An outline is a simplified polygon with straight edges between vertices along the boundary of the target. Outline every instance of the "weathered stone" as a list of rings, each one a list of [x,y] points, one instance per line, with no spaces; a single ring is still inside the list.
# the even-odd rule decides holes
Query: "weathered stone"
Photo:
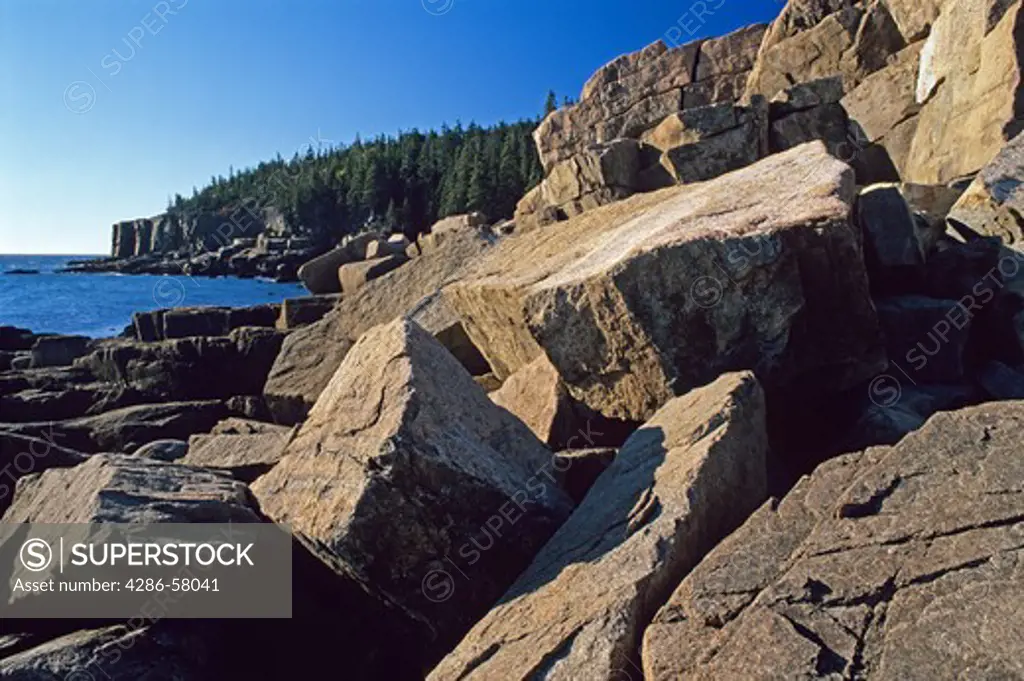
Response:
[[[163,329],[163,316],[168,310],[164,309],[150,311],[133,313],[132,318],[132,326],[135,339],[144,342],[152,342],[164,340]]]
[[[620,138],[638,139],[643,133],[655,127],[667,116],[687,108],[735,101],[742,90],[766,27],[756,25],[743,28],[722,38],[692,42],[671,48],[659,41],[637,52],[619,57],[597,71],[584,87],[580,102],[552,113],[543,121],[534,134],[543,167],[547,173],[558,163],[584,151],[590,145]]]
[[[704,181],[754,163],[768,153],[767,127],[767,105],[760,99],[747,108],[740,108],[728,103],[686,110],[676,116],[679,128],[671,135],[666,135],[664,127],[659,129],[660,144],[669,144],[674,141],[680,144],[666,149],[660,161],[677,183],[687,183]],[[670,121],[667,125],[676,126],[675,121]]]
[[[59,422],[0,424],[0,430],[30,436],[47,431],[63,446],[87,453],[104,452],[118,452],[131,453],[143,445],[156,440],[169,439],[183,440],[195,433],[206,432],[219,421],[228,415],[225,406],[220,401],[172,402],[155,405],[140,405],[118,409],[94,416],[88,416]]]
[[[128,387],[106,383],[92,383],[48,388],[28,388],[7,394],[5,390],[0,390],[0,419],[7,422],[22,422],[60,420],[78,417],[145,402],[146,396]]]
[[[857,200],[857,216],[865,241],[865,261],[873,290],[888,293],[905,293],[920,289],[919,282],[923,275],[924,250],[920,241],[916,222],[897,185],[879,184],[862,189]]]
[[[851,0],[790,0],[768,31],[761,45],[757,60],[747,85],[745,96],[760,94],[770,98],[790,85],[835,76],[841,76],[846,90],[851,91],[864,77],[886,65],[886,59],[905,47],[906,43],[883,1],[877,0],[862,5]]]
[[[341,299],[340,295],[323,295],[321,296],[309,296],[300,298],[286,299],[282,302],[281,312],[276,325],[279,330],[290,330],[317,322],[332,309],[336,306]]]
[[[43,471],[47,469],[75,466],[87,458],[84,454],[64,447],[63,439],[49,427],[43,426],[19,435],[0,428],[0,473],[2,477],[0,484],[0,517],[12,502],[14,494],[14,483],[25,476]]]
[[[970,332],[972,319],[958,301],[933,299],[921,296],[910,295],[887,298],[875,302],[887,345],[887,350],[891,360],[899,365],[899,370],[908,373],[912,381],[919,383],[957,383],[964,378],[964,356]]]
[[[382,238],[371,241],[367,246],[365,257],[368,260],[379,258],[391,255],[408,255],[407,250],[411,245],[409,239],[403,234],[391,234],[386,238]]]
[[[94,673],[109,681],[132,681],[140,678],[158,681],[177,679],[205,679],[209,669],[209,660],[202,652],[201,638],[184,636],[176,640],[168,636],[150,636],[150,630],[117,625],[96,629],[74,631],[0,660],[0,678],[33,681],[48,679],[90,679]]]
[[[893,18],[905,40],[909,43],[925,38],[930,31],[931,26],[939,15],[944,0],[887,0],[887,5]]]
[[[452,299],[471,337],[501,379],[536,359],[543,349],[575,398],[605,416],[635,420],[647,418],[675,394],[705,383],[725,371],[753,367],[771,388],[800,383],[834,391],[868,379],[885,366],[880,334],[868,293],[858,231],[850,222],[854,190],[852,171],[815,143],[774,156],[710,182],[638,196],[592,211],[554,228],[508,237],[474,274],[451,289]]]
[[[1019,250],[1024,250],[1024,189],[1020,188],[1024,180],[1024,132],[1009,142],[995,158],[985,166],[950,212],[951,216],[963,222],[980,234],[999,237],[1007,244]]]
[[[1012,678],[1024,673],[1020,633],[1024,578],[1020,539],[1024,528],[1024,497],[1020,489],[1019,431],[1024,420],[1024,405],[1018,402],[984,405],[933,417],[926,426],[897,445],[845,459],[847,472],[839,471],[837,462],[828,462],[778,505],[766,505],[685,579],[645,635],[643,655],[645,679],[817,678],[858,676],[865,679],[951,678]]]
[[[230,330],[229,319],[230,309],[223,307],[211,307],[207,308],[187,308],[166,310],[162,316],[163,326],[163,339],[173,339],[204,336],[206,337],[227,335]]]
[[[133,341],[108,341],[101,344],[90,354],[78,361],[81,366],[89,369],[98,379],[130,387],[153,398],[177,400],[220,399],[238,395],[254,395],[262,392],[266,379],[285,337],[284,333],[271,328],[243,327],[233,331],[226,337],[194,337],[151,343],[141,343]]]
[[[751,373],[729,374],[711,384],[670,402],[624,445],[614,463],[598,480],[588,496],[496,606],[431,673],[429,679],[502,679],[543,677],[549,679],[617,679],[634,661],[644,626],[682,578],[719,541],[741,523],[766,497],[765,457],[767,452],[764,396]]]
[[[187,454],[182,460],[182,464],[225,470],[238,479],[250,482],[267,472],[280,461],[293,434],[291,429],[279,430],[275,429],[264,432],[240,434],[217,433],[194,435],[189,440]]]
[[[150,459],[166,462],[173,462],[183,458],[189,452],[189,443],[183,440],[158,440],[142,446],[135,451],[132,456],[137,458]]]
[[[96,454],[74,468],[51,469],[32,479],[19,484],[15,501],[4,516],[4,523],[29,522],[59,524],[65,523],[244,522],[260,522],[253,508],[251,497],[244,485],[223,475],[171,463],[118,455]]]
[[[1022,8],[1021,2],[991,4],[990,0],[964,0],[945,3],[922,50],[916,100],[922,105],[903,180],[927,184],[942,184],[978,171],[994,157],[1021,129],[1022,111],[1020,55],[1022,51],[1018,27]]]
[[[438,291],[464,275],[465,271],[476,263],[492,243],[490,236],[474,229],[453,234],[447,238],[444,247],[427,253],[386,276],[368,283],[355,294],[343,300],[319,322],[292,332],[285,340],[266,382],[264,393],[275,421],[290,425],[300,422],[334,374],[354,340],[371,328],[407,314],[419,312],[429,308]],[[451,317],[440,314],[437,327],[426,318],[419,319],[431,333],[437,333],[451,325]]]
[[[419,613],[437,629],[439,648],[451,645],[492,605],[569,513],[572,502],[543,476],[553,465],[552,455],[521,422],[491,403],[473,379],[441,345],[414,322],[399,320],[368,331],[349,352],[278,465],[252,485],[265,513],[326,545],[366,581],[393,595],[406,610]],[[463,560],[465,550],[476,551],[472,578],[460,584],[452,599],[441,602],[431,598],[428,581],[447,565],[445,558]],[[514,531],[502,532],[486,522],[519,505]],[[488,532],[489,546],[469,544],[482,532]]]
[[[770,500],[752,515],[741,528],[722,541],[683,581],[659,611],[643,635],[643,677],[652,681],[674,679],[686,673],[686,678],[712,678],[703,667],[706,660],[714,657],[718,632],[753,602],[756,596],[784,574],[786,562],[811,532],[816,522],[827,517],[828,506],[835,501],[835,495],[849,486],[869,463],[882,459],[886,450],[879,447],[866,452],[842,456],[822,464],[811,477],[804,477],[782,501]],[[761,674],[752,673],[750,678],[760,678],[782,670],[766,666]],[[750,648],[747,654],[766,655],[771,651]]]
[[[403,253],[399,255],[390,255],[376,259],[344,264],[338,269],[338,275],[343,295],[351,295],[368,282],[379,278],[403,265],[409,260]]]
[[[340,283],[337,276],[338,268],[347,263],[362,260],[365,254],[367,244],[378,236],[371,233],[364,233],[346,238],[338,247],[302,265],[298,271],[298,275],[305,287],[313,294],[324,294],[337,293],[341,292]]]
[[[569,440],[574,437],[583,426],[582,411],[569,394],[556,369],[545,356],[541,355],[535,360],[510,376],[500,389],[490,394],[491,401],[517,417],[532,430],[538,438],[556,450],[565,448]]]
[[[771,104],[771,120],[769,134],[769,149],[774,154],[816,140],[823,141],[831,154],[843,160],[850,160],[848,122],[845,111],[835,100],[836,95],[841,95],[841,81],[835,77],[795,86],[778,93]]]
[[[535,191],[528,194],[517,206],[516,219],[529,227],[538,226],[577,215],[593,208],[620,200],[638,191],[658,188],[647,184],[654,178],[647,170],[657,162],[658,155],[655,150],[634,140],[617,139],[607,143],[590,145],[582,152],[554,165],[547,176]],[[672,183],[669,177],[658,186],[666,186]]]
[[[38,368],[69,366],[78,358],[87,353],[92,340],[83,336],[41,336],[34,343],[31,350],[31,367]]]
[[[893,166],[901,175],[905,175],[910,147],[905,135],[900,135],[898,129],[916,116],[920,109],[915,93],[915,87],[920,61],[921,43],[910,46],[896,54],[886,67],[868,76],[842,99],[842,104],[857,134],[855,138],[869,144],[879,144],[885,149]]]
[[[40,679],[92,677],[117,680],[162,679],[285,678],[293,674],[310,679],[344,656],[346,672],[365,679],[417,679],[431,659],[423,657],[423,642],[430,639],[426,628],[386,602],[386,597],[370,591],[316,545],[298,536],[292,543],[292,618],[285,620],[175,620],[146,616],[135,617],[124,627],[74,633],[76,620],[4,620],[4,629],[27,634],[19,652],[0,660],[0,678]],[[247,486],[224,475],[187,466],[121,456],[97,455],[75,468],[48,471],[20,484],[16,501],[4,519],[5,523],[230,523],[256,523],[262,520]],[[293,659],[253,654],[253,650],[273,650],[279,645],[295,651],[307,645],[310,649]],[[398,636],[404,644],[396,649],[388,636]]]

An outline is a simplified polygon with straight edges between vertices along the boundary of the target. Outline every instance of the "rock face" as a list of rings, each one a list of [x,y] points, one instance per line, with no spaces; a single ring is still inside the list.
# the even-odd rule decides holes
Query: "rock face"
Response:
[[[566,448],[585,428],[586,415],[570,396],[556,369],[545,356],[541,356],[508,378],[501,387],[490,395],[491,400],[523,421],[541,441],[558,450]]]
[[[582,152],[592,144],[608,142],[617,138],[636,138],[655,127],[667,116],[688,108],[736,100],[742,91],[766,27],[758,24],[717,39],[694,42],[671,48],[660,40],[638,52],[619,57],[597,71],[585,85],[579,103],[552,113],[540,125],[534,135],[545,171],[550,171],[556,164]]]
[[[298,277],[309,291],[314,294],[331,294],[341,292],[341,286],[338,277],[338,269],[344,264],[363,260],[365,255],[368,243],[376,239],[377,235],[369,233],[348,237],[336,248],[302,265],[298,271]]]
[[[1024,191],[1020,188],[1024,178],[1024,132],[1016,137],[982,170],[952,209],[950,215],[966,224],[980,234],[1000,237],[1004,243],[1019,250],[1024,249]]]
[[[172,400],[220,399],[238,395],[259,395],[263,390],[264,384],[286,335],[272,328],[243,327],[233,331],[226,337],[194,337],[151,343],[117,340],[105,342],[79,361],[80,366],[88,368],[98,379],[131,387],[140,392]]]
[[[627,442],[610,468],[599,478],[589,495],[497,605],[432,672],[429,679],[617,679],[636,662],[635,652],[646,623],[684,575],[722,538],[739,524],[766,496],[765,467],[766,446],[764,397],[755,379],[748,373],[726,375],[714,383],[670,402]]]
[[[244,485],[225,476],[180,465],[132,457],[102,454],[93,456],[80,465],[70,468],[49,470],[29,482],[20,484],[14,503],[4,516],[4,522],[71,523],[129,523],[258,522],[259,518],[252,508],[251,497]]]
[[[182,460],[182,464],[225,470],[238,479],[251,482],[274,467],[285,454],[285,449],[292,437],[293,432],[290,428],[269,427],[260,432],[242,433],[217,433],[193,435],[189,440],[187,453]]]
[[[405,609],[419,613],[437,629],[440,649],[455,642],[495,601],[569,513],[571,501],[543,475],[552,468],[552,456],[523,423],[493,405],[472,378],[442,346],[414,322],[399,320],[368,331],[349,352],[278,465],[252,485],[265,513],[323,543],[366,581],[393,595]],[[445,559],[462,561],[473,578],[458,584],[453,598],[439,603],[429,588],[447,564]],[[498,513],[514,513],[515,528],[503,527],[509,520]]]
[[[790,0],[765,36],[744,96],[759,94],[770,98],[782,89],[818,78],[840,76],[846,95],[842,102],[858,133],[858,162],[873,168],[861,181],[865,183],[896,179],[921,184],[944,184],[978,171],[1021,129],[1019,20],[1022,4],[1018,1],[966,0],[962,2],[895,0]]]
[[[650,134],[649,140],[663,151],[661,164],[676,182],[683,184],[708,180],[753,163],[768,154],[767,105],[759,98],[748,107],[738,107],[728,103],[691,108],[667,118]]]
[[[1012,678],[1024,673],[1020,615],[1024,596],[1021,548],[1024,502],[1020,489],[1019,431],[1024,421],[1024,403],[985,405],[934,417],[924,428],[891,449],[878,449],[826,463],[778,504],[767,504],[684,580],[645,634],[643,653],[645,679],[810,678],[857,676],[866,679],[948,678]]]
[[[42,433],[48,433],[62,446],[88,453],[105,452],[118,452],[131,453],[143,445],[156,440],[171,439],[187,439],[192,433],[205,432],[228,415],[224,404],[218,401],[170,402],[158,404],[141,405],[112,410],[98,415],[81,417],[58,422],[0,424],[0,429],[30,437]]]
[[[746,88],[746,95],[759,94],[769,98],[790,85],[838,75],[842,76],[846,90],[851,90],[867,75],[885,66],[887,57],[907,45],[885,3],[875,0],[860,3],[853,0],[790,0],[765,35]]]
[[[920,64],[921,42],[907,47],[892,57],[888,65],[863,79],[857,87],[848,90],[841,103],[851,122],[855,139],[866,145],[883,148],[894,170],[899,177],[908,177],[908,162],[914,135],[917,129],[917,115],[921,107],[916,97],[916,84]],[[866,182],[876,182],[887,178],[872,177],[865,178]]]
[[[15,483],[23,477],[49,469],[74,466],[86,459],[85,455],[61,446],[57,442],[57,434],[48,429],[44,428],[28,434],[20,435],[0,429],[0,517],[14,499]]]
[[[658,150],[634,140],[619,139],[601,144],[594,144],[577,154],[554,165],[548,175],[539,186],[525,196],[517,205],[516,223],[527,229],[577,215],[587,210],[625,198],[639,191],[651,190],[671,184],[672,179],[658,168]]]
[[[279,679],[294,674],[310,679],[343,656],[347,670],[358,678],[388,680],[422,678],[422,641],[428,637],[424,626],[409,619],[319,553],[319,547],[298,537],[292,544],[293,617],[285,620],[173,620],[141,615],[124,625],[76,632],[83,624],[74,620],[3,620],[3,632],[22,635],[0,662],[0,679],[100,678],[133,681],[140,678],[209,681],[226,678]],[[47,471],[19,485],[16,501],[4,517],[4,522],[63,523],[248,523],[264,521],[247,486],[225,475],[182,465],[121,456],[98,455],[73,468]],[[307,652],[287,660],[279,656],[252,655],[254,650],[273,650],[278,645],[294,651],[309,645]],[[401,650],[382,642],[395,635],[404,642]]]
[[[1020,25],[1022,3],[985,0],[945,2],[923,47],[916,96],[922,107],[908,161],[907,180],[922,183],[944,183],[977,171],[990,161],[1022,127],[1021,69],[1020,56],[1022,52]]]
[[[368,282],[378,278],[398,268],[407,262],[409,258],[403,253],[396,255],[391,255],[355,263],[349,263],[339,266],[338,277],[343,295],[351,295]]]
[[[73,364],[74,360],[86,353],[91,343],[89,338],[81,336],[44,336],[37,339],[31,348],[31,367],[36,368],[67,366]]]
[[[849,221],[854,191],[852,170],[814,143],[779,154],[710,182],[638,196],[546,229],[509,237],[478,269],[476,276],[452,288],[452,299],[471,337],[501,379],[533,361],[544,350],[575,398],[606,416],[643,421],[674,395],[711,380],[724,371],[751,368],[772,388],[800,383],[840,389],[867,379],[884,366],[884,353],[867,285],[858,230]]]
[[[335,372],[354,341],[371,328],[411,313],[432,333],[440,333],[459,320],[447,314],[431,315],[438,307],[438,293],[450,283],[462,277],[493,244],[490,234],[474,228],[446,233],[442,244],[387,275],[368,283],[351,296],[347,296],[318,322],[292,332],[284,342],[267,379],[264,393],[275,420],[283,424],[295,424],[303,419]]]

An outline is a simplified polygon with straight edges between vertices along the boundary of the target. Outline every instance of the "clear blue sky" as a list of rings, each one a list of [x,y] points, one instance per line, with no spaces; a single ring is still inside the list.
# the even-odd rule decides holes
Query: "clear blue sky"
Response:
[[[696,38],[723,34],[744,25],[773,18],[782,6],[774,0],[396,0],[0,0],[0,253],[106,253],[110,223],[160,213],[172,193],[188,194],[211,177],[281,154],[287,156],[317,137],[335,143],[416,127],[426,129],[457,120],[487,124],[537,115],[549,89],[576,97],[589,74],[608,60],[670,34]]]

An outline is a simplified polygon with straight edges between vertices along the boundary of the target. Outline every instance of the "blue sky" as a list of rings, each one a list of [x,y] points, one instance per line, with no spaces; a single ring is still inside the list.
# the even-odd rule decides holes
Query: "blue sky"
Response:
[[[773,19],[782,5],[775,0],[287,0],[0,0],[0,253],[102,253],[108,251],[110,223],[160,213],[173,192],[185,194],[234,165],[237,170],[280,153],[285,156],[317,139],[337,143],[415,127],[426,129],[457,120],[487,124],[537,115],[549,89],[576,97],[588,76],[606,61],[663,37],[697,38],[723,34],[743,25]]]

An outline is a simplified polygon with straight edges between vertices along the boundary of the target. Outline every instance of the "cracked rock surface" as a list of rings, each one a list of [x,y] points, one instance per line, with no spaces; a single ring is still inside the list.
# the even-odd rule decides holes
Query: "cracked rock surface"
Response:
[[[725,375],[710,385],[671,401],[628,440],[611,466],[597,481],[579,507],[497,605],[430,674],[431,681],[462,679],[482,680],[541,679],[625,679],[637,672],[636,649],[645,625],[681,579],[713,545],[737,526],[766,497],[764,398],[761,388],[749,371]]]
[[[403,319],[370,330],[352,347],[276,467],[251,486],[263,509],[274,521],[290,524],[296,531],[321,542],[366,582],[390,594],[402,607],[428,621],[437,633],[439,648],[450,647],[502,594],[571,511],[572,501],[557,487],[552,454],[521,421],[494,404],[452,354],[417,323]]]
[[[645,679],[1010,679],[1024,676],[1024,471],[1018,435],[1024,422],[1024,402],[989,404],[936,416],[923,429],[892,448],[879,448],[829,461],[800,483],[781,503],[769,502],[715,550],[681,584],[644,634],[643,655]]]

